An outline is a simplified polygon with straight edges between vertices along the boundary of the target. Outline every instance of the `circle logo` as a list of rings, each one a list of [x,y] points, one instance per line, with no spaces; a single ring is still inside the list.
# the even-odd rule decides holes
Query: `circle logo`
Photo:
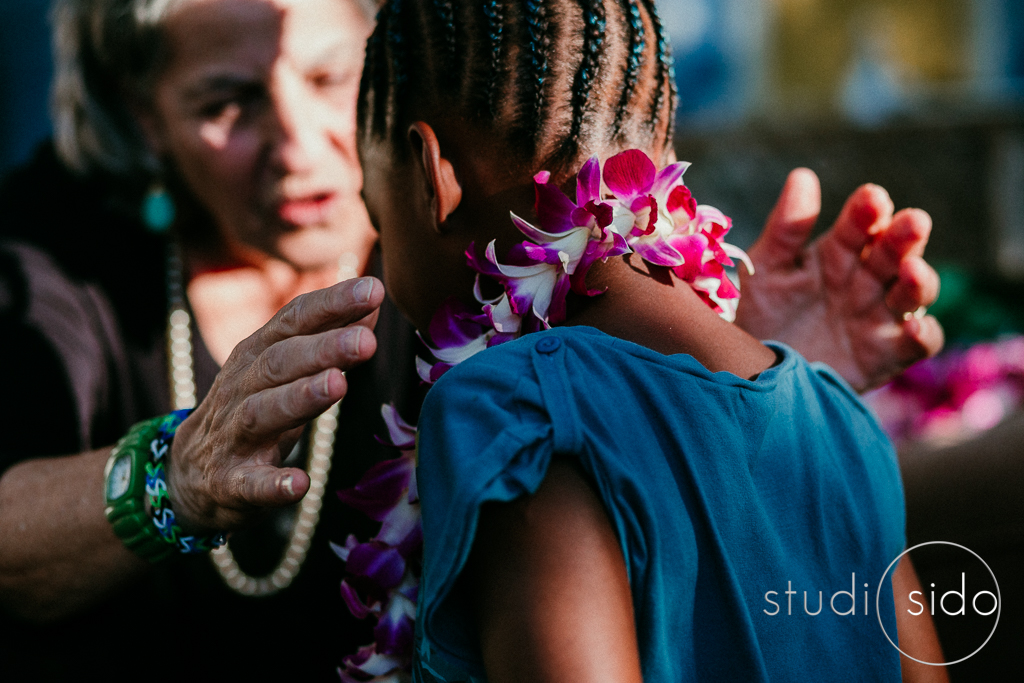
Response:
[[[978,554],[962,545],[946,541],[932,541],[918,544],[905,550],[890,563],[880,580],[876,594],[876,615],[883,632],[892,646],[909,659],[930,666],[946,666],[959,663],[975,655],[989,642],[997,627],[1001,610],[1001,597],[997,579],[989,566]],[[906,595],[893,595],[899,620],[927,615],[936,620],[958,619],[969,620],[983,631],[990,619],[992,623],[983,642],[969,653],[946,653],[953,661],[933,662],[916,657],[899,646],[882,621],[880,607],[882,588],[891,576],[899,561],[911,551],[918,551],[915,555],[915,565],[920,557],[931,554],[937,560],[929,564],[939,569],[920,572],[922,577],[927,575],[931,580],[923,580],[919,590],[912,590]],[[904,618],[900,610],[905,610],[909,616]]]

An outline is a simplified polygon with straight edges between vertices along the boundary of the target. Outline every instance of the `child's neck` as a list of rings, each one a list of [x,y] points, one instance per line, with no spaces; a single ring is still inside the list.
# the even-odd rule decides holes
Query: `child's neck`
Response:
[[[681,353],[689,354],[712,372],[727,371],[744,378],[753,378],[777,362],[775,353],[736,326],[723,320],[700,299],[687,284],[671,276],[667,270],[649,266],[638,257],[610,259],[608,263],[595,266],[588,278],[588,287],[608,287],[606,293],[579,303],[578,307],[570,308],[565,325],[590,325],[610,335],[630,341],[666,355]]]

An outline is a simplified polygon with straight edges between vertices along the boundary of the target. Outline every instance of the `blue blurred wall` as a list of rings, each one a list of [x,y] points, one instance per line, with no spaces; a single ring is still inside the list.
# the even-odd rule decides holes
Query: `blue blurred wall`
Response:
[[[40,141],[49,135],[50,127],[47,104],[52,67],[47,19],[49,0],[0,0],[0,173],[23,161]]]

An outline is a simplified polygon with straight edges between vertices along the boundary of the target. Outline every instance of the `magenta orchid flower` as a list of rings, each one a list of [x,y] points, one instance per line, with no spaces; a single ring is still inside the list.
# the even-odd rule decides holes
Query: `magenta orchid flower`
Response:
[[[537,228],[514,214],[512,220],[519,230],[535,244],[524,242],[520,247],[537,261],[552,264],[561,264],[564,272],[569,278],[571,290],[581,295],[594,296],[601,290],[588,290],[585,285],[586,274],[595,262],[631,252],[625,239],[609,227],[614,217],[613,206],[601,200],[600,191],[601,184],[599,160],[596,156],[587,161],[577,176],[577,202],[573,202],[550,181],[550,172],[541,172],[534,177],[536,196],[535,210],[541,228]],[[562,319],[558,314],[563,310],[559,304],[551,322],[557,322]],[[564,289],[564,281],[559,281],[560,288]]]
[[[683,256],[665,239],[675,231],[676,224],[669,208],[673,192],[682,182],[682,176],[689,164],[683,162],[674,163],[659,171],[646,155],[638,150],[628,150],[608,159],[604,169],[604,180],[615,199],[613,229],[625,238],[629,246],[643,259],[655,265],[673,267],[683,263]]]

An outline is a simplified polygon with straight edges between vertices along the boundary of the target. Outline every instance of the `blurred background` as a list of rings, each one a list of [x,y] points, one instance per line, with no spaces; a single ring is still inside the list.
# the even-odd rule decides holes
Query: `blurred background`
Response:
[[[1024,307],[1013,305],[1024,293],[1024,3],[1020,0],[661,0],[661,13],[673,43],[680,100],[678,146],[680,157],[696,164],[686,177],[698,198],[721,208],[736,220],[732,240],[743,247],[753,241],[789,169],[802,164],[815,170],[823,181],[824,216],[834,216],[850,190],[866,181],[886,186],[898,207],[915,206],[929,210],[936,225],[927,257],[943,269],[944,292],[936,308],[952,342],[984,340],[1024,329]],[[3,0],[0,4],[0,174],[23,161],[48,133],[47,92],[51,69],[47,22],[48,0]]]
[[[1019,412],[1024,393],[1024,209],[1024,0],[661,0],[661,13],[673,44],[680,101],[677,147],[679,157],[694,163],[686,178],[698,200],[716,205],[735,219],[734,244],[751,245],[792,167],[805,166],[817,171],[823,185],[823,217],[835,218],[844,199],[858,185],[871,181],[887,188],[897,207],[919,206],[933,215],[934,229],[927,257],[940,271],[944,289],[933,309],[947,331],[947,351],[868,398],[903,451],[950,448],[971,443]],[[0,5],[0,174],[23,162],[48,135],[47,93],[51,69],[47,20],[48,0],[1,0]],[[1012,668],[1024,626],[1023,589],[1003,589],[1006,608],[999,632],[983,653],[951,670],[955,680],[996,680]],[[1011,504],[992,526],[1010,525],[984,549],[1000,577],[1015,579],[1024,560],[1024,520]],[[956,625],[940,624],[945,643],[957,639]],[[914,493],[911,469],[906,469],[909,501]],[[917,540],[933,540],[934,532],[923,527]],[[1021,437],[1013,436],[1018,461]],[[932,495],[924,506],[943,504]]]
[[[678,151],[696,165],[686,176],[696,195],[722,208],[737,221],[737,243],[750,243],[791,167],[806,164],[818,173],[824,186],[824,216],[833,216],[854,186],[871,181],[887,187],[898,207],[915,206],[928,210],[936,221],[928,259],[944,268],[946,291],[937,309],[952,340],[975,341],[1022,329],[1021,307],[1003,305],[1017,300],[1024,277],[1024,3],[1019,0],[672,0],[661,3],[665,21],[673,37],[680,102]]]

